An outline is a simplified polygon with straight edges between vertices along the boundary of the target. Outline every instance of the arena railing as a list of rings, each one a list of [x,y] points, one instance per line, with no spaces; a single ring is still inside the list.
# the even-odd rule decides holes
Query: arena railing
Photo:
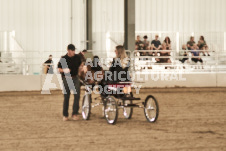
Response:
[[[160,53],[162,51],[166,52],[170,52],[171,56],[140,56],[137,54],[141,52],[150,53],[157,53],[157,51],[153,50],[139,50],[131,51],[127,50],[126,52],[131,59],[131,70],[141,72],[145,71],[146,72],[173,72],[178,71],[190,73],[201,72],[205,73],[208,72],[226,72],[226,52],[222,50],[222,51],[207,50],[210,52],[210,56],[206,56],[192,57],[191,51],[187,50],[188,56],[182,56],[175,50],[159,50],[158,53]],[[53,65],[54,73],[57,73],[57,64],[61,56],[66,54],[64,49],[64,51],[47,51],[38,53],[33,51],[24,51],[23,53],[14,51],[11,55],[7,56],[2,55],[0,59],[3,62],[0,62],[0,75],[7,74],[11,74],[34,75],[39,75],[45,73],[45,69],[47,65]],[[88,53],[92,55],[87,55],[87,57],[91,58],[95,55],[97,55],[101,58],[105,59],[108,58],[103,64],[106,70],[107,70],[110,65],[112,60],[115,56],[114,50],[108,52],[105,50],[100,51],[94,50],[89,50]],[[161,59],[162,58],[167,58],[171,59],[171,63],[157,63],[156,60],[157,58]],[[53,64],[43,64],[47,60],[49,54],[53,54]],[[203,58],[203,64],[193,62],[190,58]],[[182,64],[179,60],[185,58],[189,59]],[[184,50],[180,50],[183,55]]]
[[[161,71],[168,72],[172,72],[180,70],[182,72],[192,73],[197,72],[226,72],[226,61],[225,56],[226,58],[226,52],[222,51],[207,50],[210,54],[210,56],[192,56],[191,50],[180,50],[180,52],[184,52],[185,51],[187,52],[187,56],[183,56],[178,53],[174,50],[157,50],[159,51],[153,50],[134,50],[133,53],[134,62],[133,65],[133,70],[138,71],[144,71],[157,72]],[[159,56],[153,55],[139,56],[140,51],[141,52],[150,53],[159,53],[163,51],[164,52],[169,52],[171,56]],[[171,63],[157,63],[156,59],[160,59],[163,58],[167,58],[171,60]],[[199,63],[201,62],[196,63],[191,59],[193,58],[200,58],[203,60],[203,64]],[[188,59],[183,64],[180,60],[184,58]],[[203,50],[196,50],[200,52]]]
[[[53,65],[54,73],[57,73],[57,64],[62,56],[66,54],[66,50],[58,51],[32,51],[26,50],[28,51],[12,50],[14,51],[10,51],[4,52],[5,51],[0,51],[1,55],[0,60],[0,73],[1,75],[8,74],[13,74],[32,75],[36,75],[45,74],[46,72],[46,66],[49,65]],[[107,71],[107,67],[109,67],[112,60],[115,56],[115,53],[113,49],[111,52],[104,50],[88,50],[88,52],[85,56],[91,59],[96,55],[104,59],[104,67]],[[44,63],[48,58],[50,54],[53,55],[53,64],[46,64]],[[130,57],[130,51],[126,51],[126,52]],[[80,51],[76,51],[77,54]]]

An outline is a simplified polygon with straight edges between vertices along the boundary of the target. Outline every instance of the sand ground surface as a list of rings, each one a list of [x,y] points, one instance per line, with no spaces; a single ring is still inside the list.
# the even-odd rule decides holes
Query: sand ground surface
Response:
[[[149,93],[155,96],[159,102],[160,110],[158,121],[155,123],[148,123],[145,118],[143,109],[135,109],[131,120],[124,119],[122,109],[119,110],[119,118],[116,125],[109,125],[102,116],[102,112],[101,106],[92,109],[91,119],[85,122],[80,114],[80,120],[63,122],[62,117],[63,96],[61,91],[52,91],[52,95],[43,95],[39,92],[4,92],[0,93],[0,150],[19,150],[23,151],[42,150],[61,150],[72,151],[77,150],[81,151],[85,150],[89,151],[112,150],[120,151],[131,150],[143,151],[150,150],[168,150],[172,151],[191,150],[201,151],[202,150],[226,150],[226,88],[174,88],[170,89],[142,89],[139,95],[136,95],[144,100]],[[70,102],[70,108],[69,113],[72,112],[73,95],[71,95]],[[80,95],[83,96],[84,92],[83,90]],[[79,100],[81,105],[82,99]]]

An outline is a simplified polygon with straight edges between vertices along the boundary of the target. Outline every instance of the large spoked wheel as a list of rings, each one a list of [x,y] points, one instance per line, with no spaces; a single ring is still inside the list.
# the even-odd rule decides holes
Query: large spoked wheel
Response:
[[[89,94],[85,94],[83,98],[82,109],[82,115],[84,120],[89,120],[90,116],[91,108],[91,95]]]
[[[144,113],[147,120],[147,121],[152,123],[156,121],[158,118],[159,112],[159,108],[157,100],[152,96],[148,96],[145,101],[144,108]]]
[[[131,119],[132,117],[133,112],[133,108],[131,107],[124,107],[123,110],[123,114],[126,119]],[[132,100],[125,100],[124,105],[127,106],[128,104],[132,104]]]
[[[116,100],[114,98],[110,96],[111,97],[107,97],[105,102],[104,105],[104,114],[105,118],[109,124],[115,124],[117,122],[118,114],[118,109]]]

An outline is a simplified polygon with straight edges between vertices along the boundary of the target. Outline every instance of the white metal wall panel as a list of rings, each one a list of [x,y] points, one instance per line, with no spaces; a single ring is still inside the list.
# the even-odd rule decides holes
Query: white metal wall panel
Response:
[[[191,32],[204,31],[202,32],[226,31],[226,9],[225,11],[226,4],[226,0],[136,0],[136,31],[172,31],[187,32]]]
[[[67,45],[72,42],[75,43],[78,48],[82,49],[85,48],[81,45],[81,41],[85,39],[84,38],[84,30],[85,26],[83,25],[85,20],[84,13],[84,0],[73,0],[73,33],[71,33],[71,0],[0,0],[0,31],[10,31],[15,30],[16,34],[16,38],[18,42],[24,50],[43,51],[65,50]],[[71,35],[73,35],[73,41],[71,41]]]
[[[124,1],[120,0],[93,0],[93,41],[96,41],[93,45],[93,49],[102,53],[97,55],[106,55],[104,56],[111,55],[108,52],[114,51],[114,47],[119,44],[123,45],[124,21]],[[106,37],[110,37],[109,39]]]

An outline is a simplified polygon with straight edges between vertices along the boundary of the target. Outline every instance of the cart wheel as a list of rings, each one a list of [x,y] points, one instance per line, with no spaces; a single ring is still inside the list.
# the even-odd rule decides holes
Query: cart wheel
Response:
[[[127,119],[131,119],[133,112],[133,108],[131,107],[124,107],[123,110],[124,117]],[[124,105],[131,104],[132,104],[132,100],[125,100]]]
[[[106,102],[104,104],[104,114],[105,118],[109,124],[115,124],[117,120],[118,116],[118,111],[117,104],[116,100],[112,97],[111,96],[106,98]]]
[[[84,120],[89,120],[90,116],[91,108],[91,95],[89,94],[85,94],[83,98],[82,109],[82,115]]]
[[[147,97],[145,101],[144,108],[144,113],[147,120],[147,121],[152,123],[156,121],[158,119],[159,109],[158,103],[156,99],[152,96],[151,95]]]

